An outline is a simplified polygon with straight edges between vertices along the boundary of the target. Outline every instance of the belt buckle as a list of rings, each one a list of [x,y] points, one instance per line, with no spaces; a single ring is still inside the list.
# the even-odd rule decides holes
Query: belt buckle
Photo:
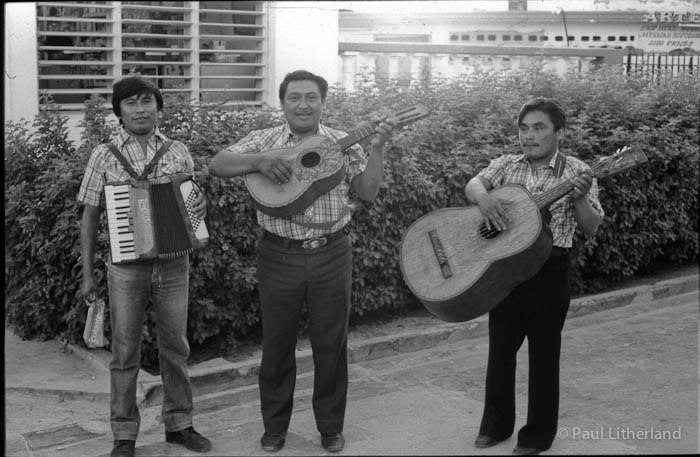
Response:
[[[327,244],[327,238],[323,237],[319,238],[314,238],[306,240],[301,244],[302,248],[307,249],[315,249],[319,247],[321,247]]]

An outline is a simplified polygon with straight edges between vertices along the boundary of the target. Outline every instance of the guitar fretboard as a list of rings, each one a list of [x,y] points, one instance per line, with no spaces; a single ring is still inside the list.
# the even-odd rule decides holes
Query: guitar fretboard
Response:
[[[383,121],[371,121],[336,142],[344,150],[366,138],[374,134],[376,127]],[[398,121],[396,127],[401,127],[426,117],[430,112],[424,105],[416,105],[397,112],[392,116]]]
[[[602,159],[591,167],[591,173],[594,178],[603,178],[617,174],[625,170],[636,166],[647,161],[647,157],[640,151],[625,153],[628,149],[626,148],[614,155]],[[533,197],[539,209],[545,208],[570,192],[575,188],[569,179]]]
[[[370,136],[375,133],[375,129],[379,124],[379,122],[373,122],[368,125],[361,127],[354,131],[337,141],[340,146],[342,150],[344,150],[366,138]]]

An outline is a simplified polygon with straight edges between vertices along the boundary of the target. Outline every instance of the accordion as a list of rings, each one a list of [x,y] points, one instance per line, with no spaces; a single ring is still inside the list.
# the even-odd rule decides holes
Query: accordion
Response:
[[[194,214],[192,206],[195,200],[195,187],[191,177],[186,174],[176,174],[156,179],[113,183],[109,183],[104,186],[111,258],[114,264],[129,263],[158,258],[171,258],[181,256],[203,247],[207,244],[209,237],[205,222]]]

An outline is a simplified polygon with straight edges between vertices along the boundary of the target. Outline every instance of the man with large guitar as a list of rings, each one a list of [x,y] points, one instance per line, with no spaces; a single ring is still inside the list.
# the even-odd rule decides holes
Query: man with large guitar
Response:
[[[524,340],[528,338],[529,371],[527,423],[519,431],[514,454],[536,454],[550,448],[556,433],[558,416],[561,333],[570,302],[570,275],[569,252],[576,227],[586,234],[594,234],[605,215],[598,199],[597,183],[586,164],[575,158],[562,155],[558,146],[565,127],[565,111],[555,99],[539,97],[525,103],[519,113],[517,123],[522,154],[505,155],[495,159],[466,185],[465,192],[470,202],[477,204],[489,230],[506,231],[510,228],[507,213],[509,202],[501,200],[488,191],[509,184],[521,185],[535,196],[566,180],[573,186],[572,192],[543,211],[544,220],[549,220],[553,244],[552,251],[547,261],[535,275],[513,289],[511,293],[489,312],[489,351],[483,416],[475,445],[479,448],[491,447],[511,436],[515,423],[515,389],[516,355]]]
[[[305,302],[309,313],[308,326],[314,362],[313,408],[322,445],[327,451],[336,452],[344,448],[343,428],[348,384],[347,339],[351,287],[352,255],[347,226],[351,218],[348,194],[351,187],[361,199],[371,201],[376,197],[383,177],[384,146],[397,122],[385,120],[372,129],[371,152],[367,159],[359,145],[344,150],[335,143],[348,135],[320,124],[329,85],[324,78],[300,69],[285,76],[279,90],[279,97],[287,122],[281,126],[251,132],[237,143],[219,152],[209,164],[211,174],[225,178],[244,175],[250,191],[252,181],[264,183],[272,195],[283,199],[289,193],[284,186],[301,180],[297,172],[306,172],[317,166],[325,151],[337,147],[340,160],[340,179],[301,206],[257,205],[257,219],[263,230],[258,246],[258,275],[263,331],[263,353],[259,378],[262,417],[265,431],[261,439],[262,449],[272,452],[282,449],[291,417],[296,374],[295,352],[298,322]],[[292,148],[300,146],[297,162],[279,153],[280,148]],[[318,136],[326,137],[317,146],[305,148],[306,141]]]

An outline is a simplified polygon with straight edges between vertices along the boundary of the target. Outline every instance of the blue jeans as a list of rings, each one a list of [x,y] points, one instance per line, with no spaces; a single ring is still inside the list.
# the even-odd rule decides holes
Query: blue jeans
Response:
[[[110,366],[111,390],[110,419],[114,440],[135,440],[139,432],[140,416],[136,400],[137,378],[140,367],[142,333],[146,308],[150,300],[153,304],[156,318],[157,343],[159,351],[159,364],[164,394],[162,409],[162,416],[166,431],[179,431],[192,425],[193,405],[191,387],[187,371],[187,362],[189,355],[189,346],[186,335],[188,303],[189,255],[172,259],[156,260],[135,264],[108,265],[108,277],[112,339],[111,343],[112,355]]]

